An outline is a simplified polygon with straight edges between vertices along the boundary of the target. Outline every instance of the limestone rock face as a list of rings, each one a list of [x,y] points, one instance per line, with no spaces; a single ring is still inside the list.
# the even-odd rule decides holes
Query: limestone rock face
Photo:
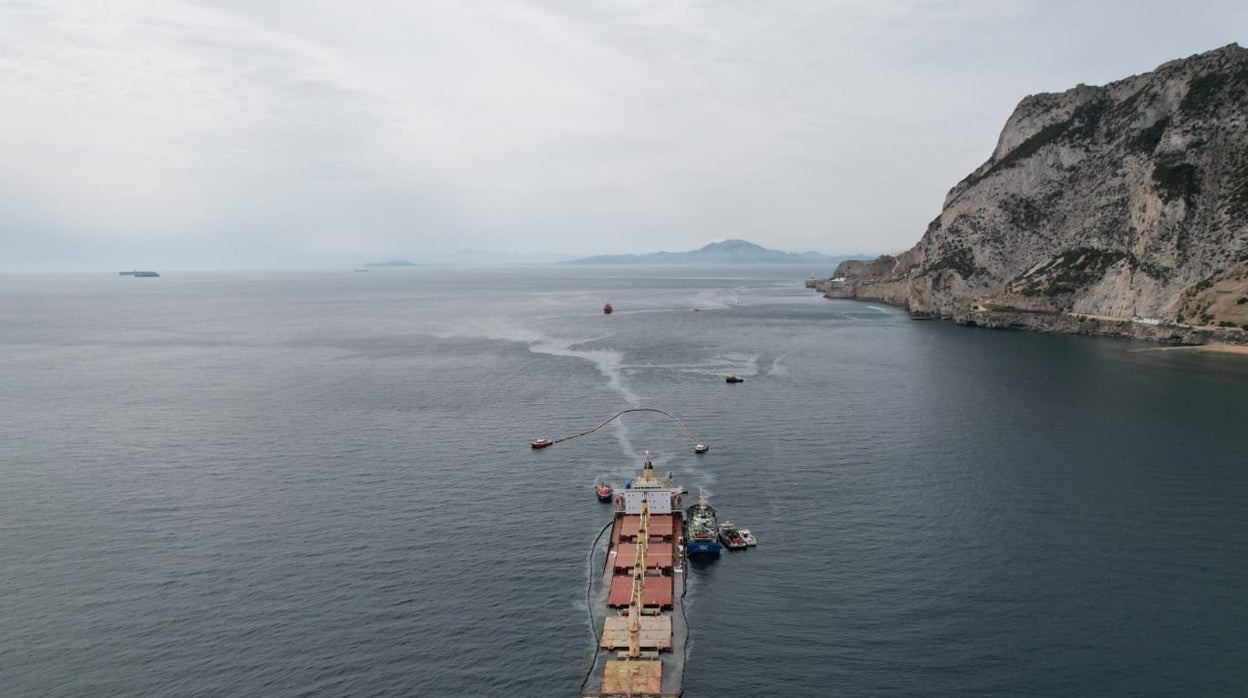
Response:
[[[830,297],[870,298],[905,306],[915,313],[956,317],[975,312],[1081,315],[1175,326],[1234,328],[1230,341],[1248,324],[1248,50],[1233,45],[1162,65],[1153,71],[1099,87],[1081,85],[1060,94],[1040,94],[1024,98],[1009,118],[989,159],[950,190],[941,212],[914,248],[900,255],[840,264],[833,278],[814,285]]]

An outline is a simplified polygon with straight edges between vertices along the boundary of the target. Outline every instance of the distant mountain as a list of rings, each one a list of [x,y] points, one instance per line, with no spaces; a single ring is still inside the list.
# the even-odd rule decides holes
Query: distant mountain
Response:
[[[567,256],[543,252],[523,252],[471,249],[461,249],[449,254],[427,254],[423,257],[425,265],[432,266],[463,267],[490,266],[509,266],[553,263],[567,258]]]
[[[389,260],[391,261],[377,262],[370,262],[365,265],[367,267],[413,267],[418,265],[414,262],[406,260]]]
[[[645,254],[602,255],[564,262],[566,264],[594,265],[598,264],[679,265],[764,264],[826,264],[835,263],[852,258],[848,256],[830,256],[815,252],[792,253],[768,249],[747,241],[735,239],[711,243],[697,250],[682,252],[661,252]]]

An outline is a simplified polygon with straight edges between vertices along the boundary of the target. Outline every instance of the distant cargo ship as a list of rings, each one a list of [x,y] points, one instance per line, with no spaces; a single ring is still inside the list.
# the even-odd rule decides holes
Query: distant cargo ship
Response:
[[[132,271],[122,271],[118,274],[122,276],[147,277],[159,277],[160,275],[154,271],[143,271],[136,270]]]
[[[682,487],[673,484],[671,477],[661,478],[654,475],[650,454],[646,452],[642,474],[614,494],[615,510],[602,574],[591,590],[591,610],[598,646],[592,668],[581,689],[582,698],[627,696],[680,697],[687,631],[683,609],[686,573],[681,506]]]

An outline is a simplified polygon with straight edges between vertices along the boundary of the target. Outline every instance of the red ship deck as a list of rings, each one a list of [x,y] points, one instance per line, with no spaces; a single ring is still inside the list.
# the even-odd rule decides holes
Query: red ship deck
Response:
[[[672,567],[680,537],[680,513],[652,515],[650,519],[643,601],[643,605],[664,610],[672,608],[675,581],[672,575]],[[632,572],[636,562],[636,543],[640,525],[640,516],[628,514],[617,517],[613,527],[609,556],[611,571],[608,605],[612,607],[626,607],[630,604],[632,589]]]
[[[647,570],[663,570],[670,573],[674,552],[669,549],[652,549],[647,553],[646,562]],[[614,563],[615,571],[625,571],[631,575],[632,570],[636,563],[637,556],[635,548],[631,546],[626,546],[617,553]]]
[[[652,515],[650,519],[649,533],[651,543],[670,540],[676,525],[676,515]],[[640,515],[625,515],[621,522],[617,520],[617,531],[616,538],[617,542],[622,539],[626,542],[635,542],[639,531],[640,521]]]
[[[671,608],[673,597],[673,578],[647,575],[643,595],[643,602],[645,606],[656,606],[666,609]],[[632,591],[632,582],[631,575],[617,575],[612,578],[608,601],[608,605],[614,607],[627,607],[630,603]]]

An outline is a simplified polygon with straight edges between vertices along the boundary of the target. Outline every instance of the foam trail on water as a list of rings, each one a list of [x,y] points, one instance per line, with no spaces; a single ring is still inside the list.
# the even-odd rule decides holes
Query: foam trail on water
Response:
[[[767,375],[778,376],[784,376],[789,374],[788,367],[780,363],[783,357],[776,357],[773,361],[767,372]]]
[[[629,468],[626,472],[632,472],[631,468],[633,464],[640,459],[640,455],[636,451],[628,437],[628,430],[626,425],[620,420],[616,420],[612,425],[614,434],[622,450],[629,459]]]
[[[607,379],[609,387],[619,392],[630,407],[640,407],[641,399],[624,385],[622,378],[622,352],[610,349],[577,349],[581,345],[602,340],[605,336],[582,339],[558,339],[544,335],[530,328],[517,326],[511,322],[487,318],[467,320],[446,329],[433,332],[433,336],[442,339],[465,338],[513,342],[527,345],[530,351],[536,354],[583,359],[592,364]]]
[[[558,339],[540,333],[529,327],[523,327],[498,319],[483,318],[479,319],[466,319],[458,325],[433,335],[440,338],[467,338],[524,343],[532,353],[559,357],[575,358],[589,362],[606,378],[608,387],[619,393],[628,407],[642,407],[642,400],[624,383],[623,353],[619,350],[597,348],[593,349],[579,348],[584,345],[609,339],[610,334],[582,339]],[[613,432],[626,458],[625,467],[627,474],[632,475],[643,456],[631,442],[627,425],[620,419],[612,424]],[[659,467],[661,461],[656,456],[655,467]],[[753,361],[758,357],[745,357]]]
[[[574,349],[575,345],[585,343],[581,341],[549,340],[529,344],[529,350],[535,353],[557,356],[578,358],[591,362],[603,376],[607,378],[609,387],[619,392],[630,407],[640,407],[640,399],[623,384],[622,377],[622,353],[616,350],[606,349]]]

